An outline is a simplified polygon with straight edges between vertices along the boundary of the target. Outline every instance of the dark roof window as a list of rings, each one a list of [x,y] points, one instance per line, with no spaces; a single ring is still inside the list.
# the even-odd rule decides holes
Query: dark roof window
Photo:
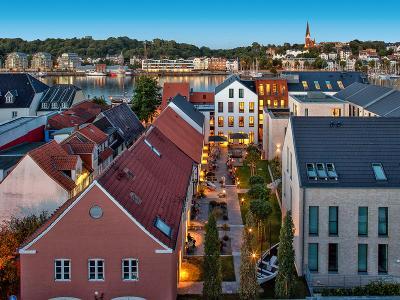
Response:
[[[336,171],[335,166],[333,163],[328,163],[326,164],[326,168],[328,175],[328,176],[330,179],[334,179],[336,180],[338,179],[338,175]]]
[[[322,89],[320,87],[320,85],[318,81],[314,81],[315,88],[318,90]]]
[[[309,179],[313,179],[315,180],[317,179],[317,175],[314,164],[312,163],[307,163],[307,174]]]
[[[379,181],[386,181],[387,179],[385,172],[381,163],[373,163],[372,166],[376,180]]]
[[[328,178],[327,171],[326,173],[325,165],[322,163],[317,163],[316,166],[318,176],[320,179],[324,179],[327,180]]]
[[[170,226],[168,225],[162,220],[158,217],[157,216],[155,223],[155,227],[158,229],[167,236],[170,237],[172,232],[172,230]]]

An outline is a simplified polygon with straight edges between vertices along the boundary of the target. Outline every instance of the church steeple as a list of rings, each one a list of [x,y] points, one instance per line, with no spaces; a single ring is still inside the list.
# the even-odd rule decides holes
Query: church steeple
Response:
[[[307,49],[315,47],[316,45],[315,38],[314,41],[311,37],[310,32],[309,22],[307,21],[306,31],[305,42],[305,49]]]
[[[309,24],[307,20],[306,34],[306,37],[310,37],[310,33]]]

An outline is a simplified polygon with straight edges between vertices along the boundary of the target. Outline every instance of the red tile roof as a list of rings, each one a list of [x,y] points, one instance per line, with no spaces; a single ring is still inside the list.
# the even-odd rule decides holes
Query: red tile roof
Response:
[[[116,159],[111,167],[99,178],[99,182],[122,206],[156,238],[169,247],[174,248],[178,235],[184,201],[189,183],[193,165],[193,161],[181,151],[165,136],[156,128],[151,128],[146,135],[141,137],[131,148],[125,151]],[[170,238],[153,225],[157,217],[164,221],[172,230]],[[158,156],[148,144],[149,143],[162,155]]]
[[[49,128],[54,129],[60,129],[70,127],[79,126],[85,123],[92,122],[100,112],[106,110],[109,106],[104,106],[94,103],[90,101],[84,101],[73,106],[69,109],[58,114],[48,119]]]
[[[102,131],[94,125],[92,124],[88,124],[88,125],[78,130],[77,132],[85,137],[91,141],[97,143],[95,144],[100,145],[106,141],[108,137],[107,134]]]
[[[69,155],[56,141],[52,141],[27,153],[31,157],[46,174],[52,178],[64,188],[69,191],[73,190],[76,186],[74,181],[60,170],[69,170],[71,161],[69,157],[77,157],[74,155]],[[65,156],[65,161],[60,158]]]
[[[171,108],[167,107],[160,115],[153,124],[156,127],[180,149],[194,161],[197,163],[201,162],[202,149],[203,145],[203,135],[201,134],[183,119]]]
[[[180,94],[188,99],[189,99],[190,89],[190,84],[187,82],[165,82],[163,88],[163,93],[162,97],[161,110],[165,109],[165,107],[169,104],[167,103],[178,94]]]
[[[190,99],[189,101],[194,104],[214,104],[215,93],[213,92],[192,92],[190,95]]]
[[[113,155],[113,150],[111,148],[107,147],[106,149],[102,151],[99,155],[99,158],[103,161],[107,159],[108,158]]]
[[[77,167],[78,160],[78,156],[76,155],[70,155],[66,156],[53,156],[52,158],[54,162],[56,169],[60,171],[67,170],[75,170]]]
[[[61,142],[61,145],[65,151],[66,151],[70,154],[92,154],[95,147],[96,146],[94,142],[90,141],[82,141],[78,138],[76,134],[73,134],[72,138],[70,140],[69,138]]]

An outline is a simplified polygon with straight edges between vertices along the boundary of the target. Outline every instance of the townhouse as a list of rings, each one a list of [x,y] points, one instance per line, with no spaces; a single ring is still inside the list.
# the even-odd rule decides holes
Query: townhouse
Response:
[[[28,152],[18,163],[0,184],[0,220],[4,220],[8,219],[12,216],[23,216],[40,213],[44,211],[51,213],[67,200],[82,191],[89,183],[91,179],[90,174],[83,166],[80,156],[68,154],[58,142],[52,141]]]
[[[32,57],[31,64],[31,68],[38,71],[46,71],[51,70],[53,66],[53,62],[51,54],[46,52],[37,52],[39,53],[35,53]]]
[[[28,67],[28,57],[26,53],[18,52],[12,52],[7,55],[5,62],[5,68],[9,70],[17,71],[21,71],[27,69]]]
[[[47,89],[40,100],[39,105],[37,111],[37,115],[49,114],[49,112],[67,110],[72,106],[77,104],[85,100],[86,98],[82,90],[74,85],[68,84],[55,84]]]
[[[222,83],[215,88],[215,110],[214,114],[215,122],[215,135],[224,136],[232,143],[231,135],[235,133],[242,133],[245,138],[238,141],[241,143],[258,143],[258,132],[257,128],[259,112],[258,103],[258,98],[254,81],[248,80],[242,80],[236,75],[231,75]]]
[[[400,213],[399,199],[400,179],[399,155],[400,135],[399,130],[400,118],[291,117],[289,123],[283,147],[282,160],[282,204],[283,212],[292,211],[295,230],[294,237],[295,261],[296,269],[299,275],[306,275],[313,287],[348,287],[367,283],[372,280],[394,278],[400,276],[399,252],[400,248],[399,220],[396,216]]]

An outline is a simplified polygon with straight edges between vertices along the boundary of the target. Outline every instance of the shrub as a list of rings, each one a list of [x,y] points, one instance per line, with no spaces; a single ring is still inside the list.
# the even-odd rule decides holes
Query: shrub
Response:
[[[400,295],[400,284],[393,282],[375,281],[363,286],[351,288],[326,289],[323,289],[321,292],[323,296],[396,296]]]
[[[249,182],[250,186],[256,185],[259,184],[264,184],[264,178],[262,176],[256,175],[255,176],[251,176],[249,179]]]
[[[251,199],[256,199],[267,198],[267,195],[269,195],[269,191],[267,191],[263,184],[256,184],[252,186],[251,186],[247,194]]]

